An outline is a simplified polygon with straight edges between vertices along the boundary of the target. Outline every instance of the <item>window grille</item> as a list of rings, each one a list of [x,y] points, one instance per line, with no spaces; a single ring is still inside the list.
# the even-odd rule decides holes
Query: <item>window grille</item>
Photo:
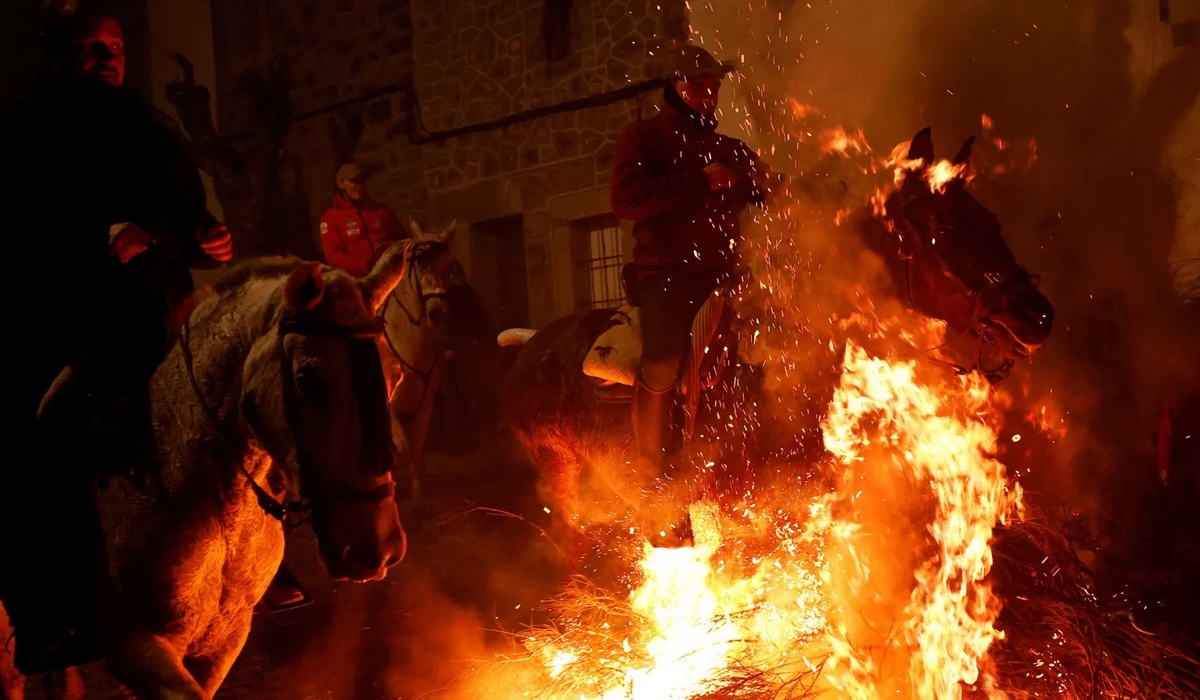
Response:
[[[577,262],[577,268],[582,274],[586,283],[579,286],[586,290],[583,306],[598,309],[620,307],[626,299],[621,276],[624,260],[622,245],[622,231],[615,216],[603,216],[578,222],[574,228],[577,236],[584,239],[586,247],[579,252],[585,257]]]

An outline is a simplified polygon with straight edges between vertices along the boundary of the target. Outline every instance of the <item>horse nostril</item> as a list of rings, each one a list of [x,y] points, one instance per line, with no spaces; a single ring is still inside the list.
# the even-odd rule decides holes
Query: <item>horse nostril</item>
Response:
[[[360,545],[349,548],[346,555],[347,563],[359,568],[367,570],[377,570],[383,566],[384,556],[382,552],[376,547],[372,545],[368,546]]]
[[[434,308],[429,311],[429,318],[432,324],[437,325],[443,325],[446,321],[447,313],[439,308]]]

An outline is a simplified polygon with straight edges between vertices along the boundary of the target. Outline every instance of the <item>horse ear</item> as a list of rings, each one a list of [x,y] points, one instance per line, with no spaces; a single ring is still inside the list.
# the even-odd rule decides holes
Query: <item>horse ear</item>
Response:
[[[410,216],[409,219],[409,227],[413,236],[413,240],[419,240],[424,237],[424,233],[421,227],[414,218]]]
[[[975,139],[974,134],[966,139],[959,151],[952,161],[953,165],[965,165],[969,163],[972,153],[973,143]]]
[[[457,223],[456,219],[450,222],[438,235],[437,237],[439,241],[448,245],[453,238],[456,231]]]
[[[285,283],[284,292],[285,301],[291,309],[301,312],[308,311],[316,307],[322,299],[326,289],[326,285],[319,262],[304,265],[290,273]]]
[[[922,159],[926,165],[933,163],[935,156],[930,127],[926,127],[916,134],[911,143],[907,158],[910,160]]]
[[[369,309],[376,314],[382,311],[388,297],[404,275],[407,263],[407,253],[411,244],[405,240],[394,244],[385,250],[369,274],[359,281],[360,290]]]

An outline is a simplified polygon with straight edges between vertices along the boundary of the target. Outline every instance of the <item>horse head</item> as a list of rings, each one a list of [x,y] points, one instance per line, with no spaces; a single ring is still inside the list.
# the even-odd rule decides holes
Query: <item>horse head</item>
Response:
[[[376,309],[400,280],[400,273],[386,267],[361,280],[314,263],[297,266],[275,290],[273,329],[254,342],[242,370],[241,415],[251,434],[286,474],[291,497],[307,499],[321,557],[330,574],[338,579],[371,580],[380,578],[405,555],[406,541],[396,508],[391,470],[396,464],[382,368],[375,341],[381,331]]]
[[[1036,286],[1036,280],[1018,263],[1001,234],[1000,220],[968,191],[967,182],[973,137],[967,140],[953,159],[937,161],[928,127],[911,140],[906,158],[900,162],[897,188],[887,197],[883,222],[889,250],[883,251],[902,293],[919,312],[946,321],[953,332],[974,332],[1008,362],[1029,356],[1045,342],[1053,325],[1054,308]]]
[[[397,287],[392,293],[399,311],[403,312],[409,324],[433,328],[445,326],[450,316],[450,299],[453,291],[466,285],[466,277],[462,266],[452,254],[450,245],[456,230],[456,222],[452,221],[444,229],[426,232],[415,220],[409,220],[412,236],[408,257],[409,270],[406,274],[406,283]]]

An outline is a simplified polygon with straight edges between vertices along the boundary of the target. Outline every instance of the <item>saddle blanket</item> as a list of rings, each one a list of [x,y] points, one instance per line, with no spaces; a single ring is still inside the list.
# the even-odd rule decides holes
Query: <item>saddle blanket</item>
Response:
[[[593,344],[583,362],[583,373],[606,384],[634,386],[642,354],[642,345],[640,331],[640,314],[637,308],[626,305],[617,310],[611,318],[612,326],[600,335]],[[691,348],[683,369],[685,394],[691,382],[698,381],[701,367],[709,353],[709,346],[729,309],[722,296],[714,293],[700,308],[692,324],[691,337]]]
[[[584,360],[583,367],[584,374],[608,383],[630,386],[634,385],[641,357],[642,347],[639,322],[639,309],[626,305],[617,310],[612,317],[613,325],[596,339]]]

